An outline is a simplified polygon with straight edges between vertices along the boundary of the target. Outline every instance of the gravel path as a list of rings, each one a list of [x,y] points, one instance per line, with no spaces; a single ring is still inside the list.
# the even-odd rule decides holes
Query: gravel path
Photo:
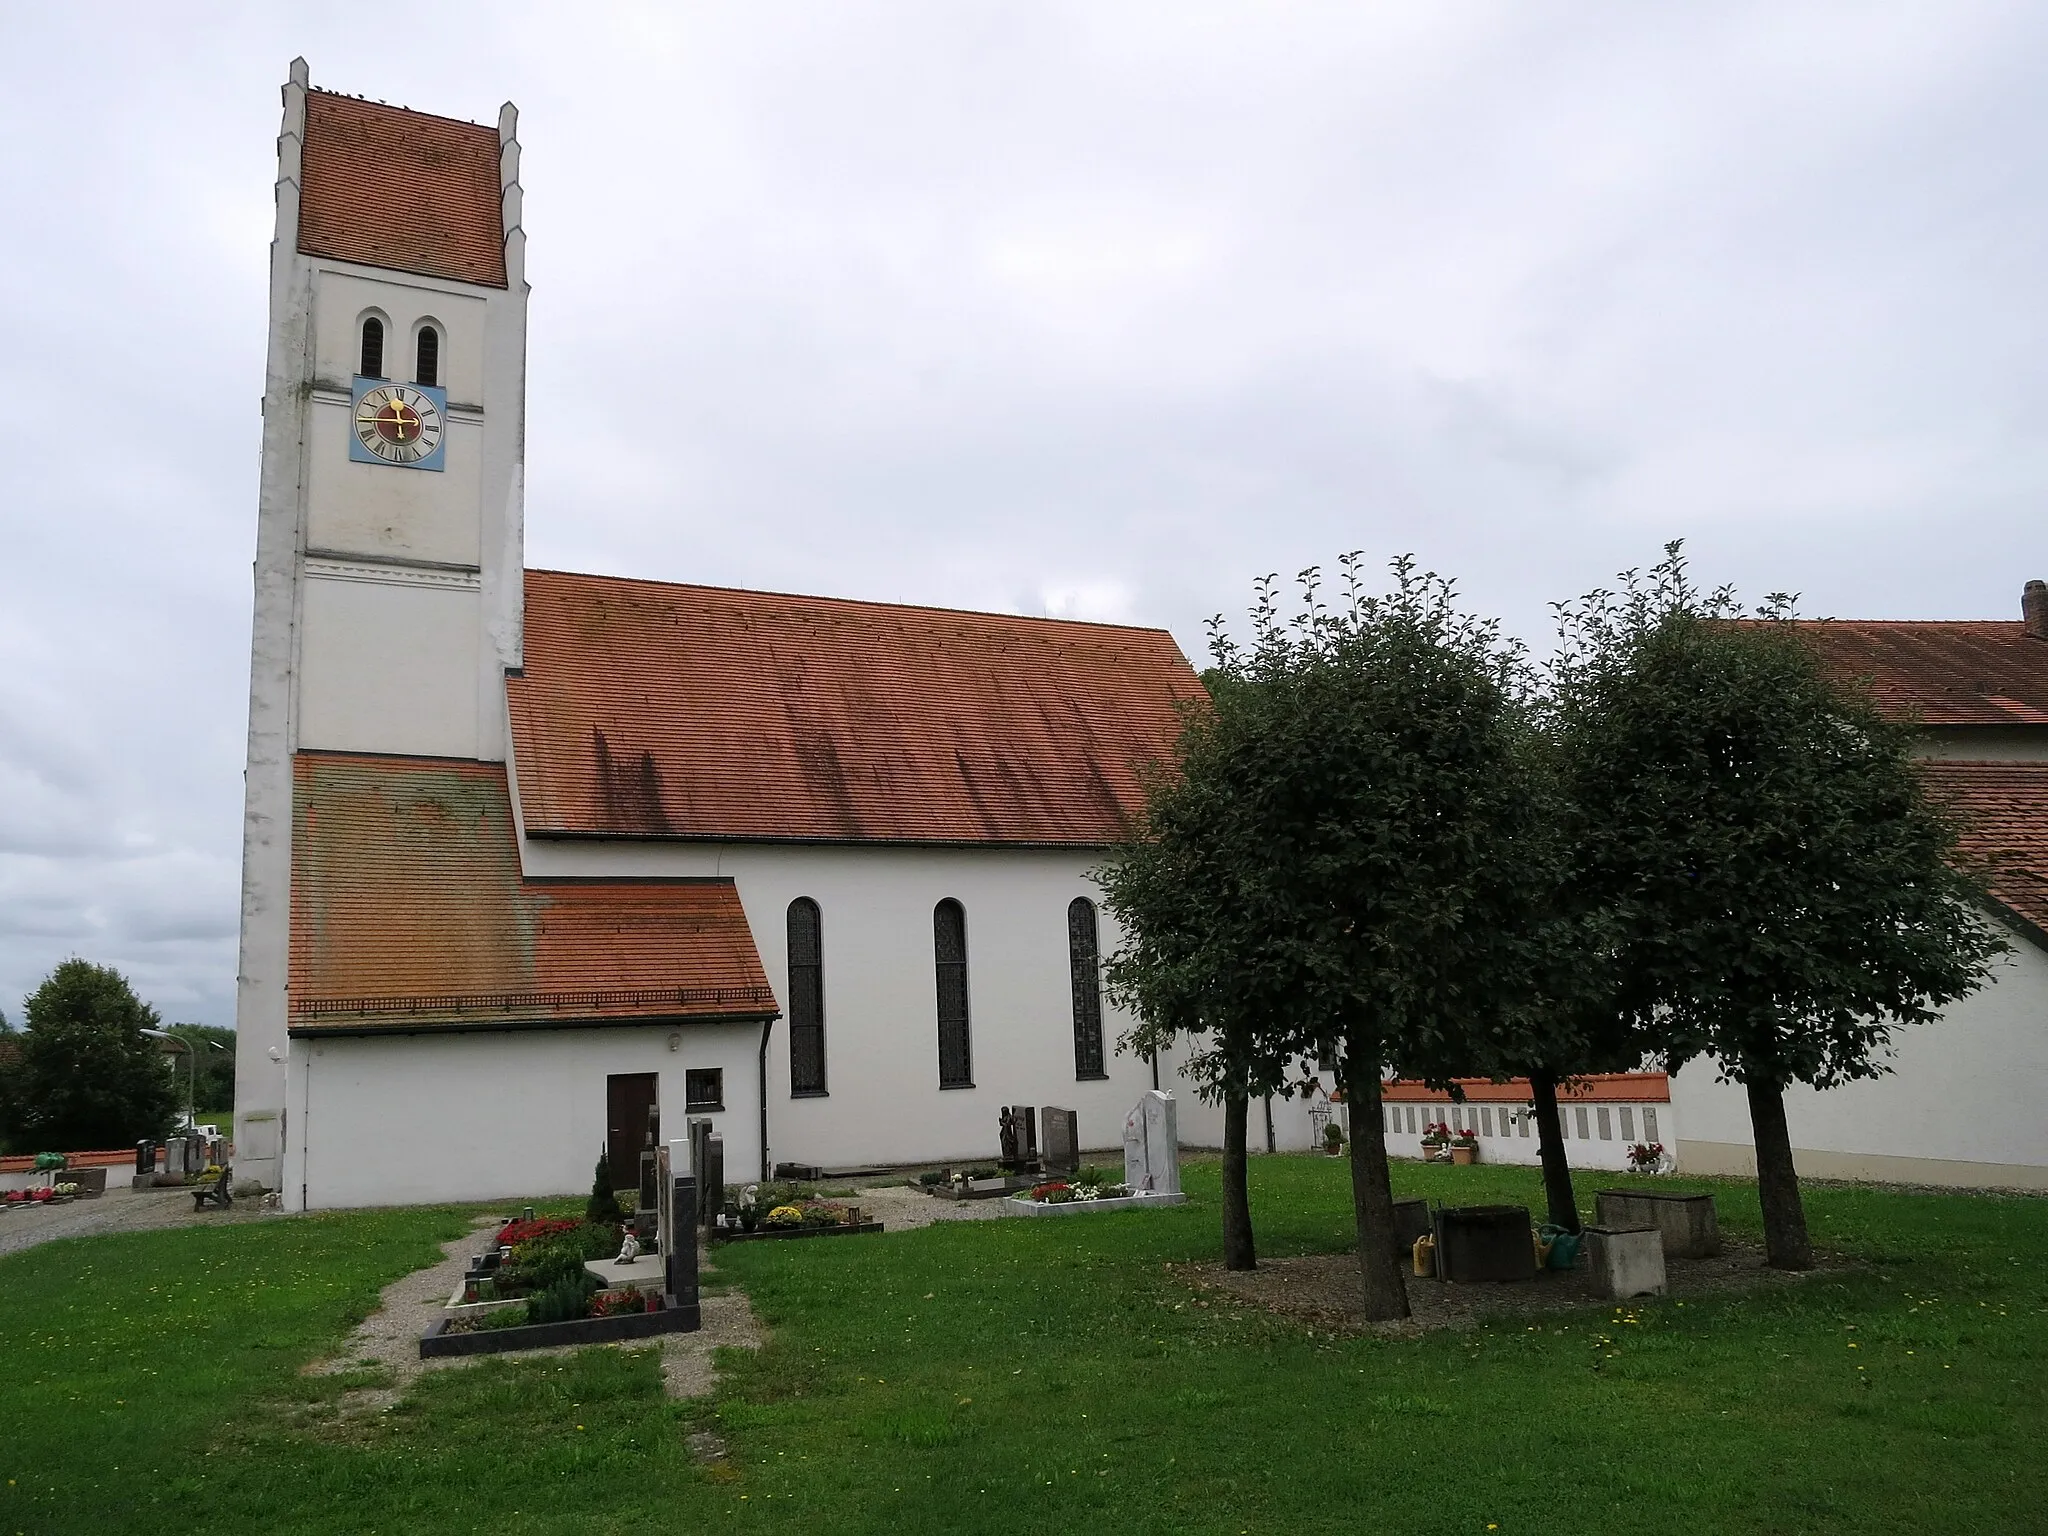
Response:
[[[917,1189],[897,1185],[893,1186],[859,1189],[858,1200],[865,1214],[883,1222],[886,1236],[889,1232],[917,1229],[941,1221],[994,1219],[1000,1215],[1001,1199],[955,1200],[937,1198]]]
[[[134,1190],[115,1186],[98,1198],[77,1200],[65,1205],[0,1210],[0,1257],[58,1239],[194,1225],[232,1223],[278,1218],[278,1213],[261,1211],[256,1200],[238,1200],[230,1210],[195,1210],[189,1190],[180,1188]]]

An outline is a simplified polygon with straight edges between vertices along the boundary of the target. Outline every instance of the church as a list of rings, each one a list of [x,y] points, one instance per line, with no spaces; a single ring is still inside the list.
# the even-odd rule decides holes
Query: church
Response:
[[[313,89],[299,59],[282,92],[258,517],[239,974],[235,1176],[298,1209],[506,1197],[588,1189],[599,1152],[634,1167],[652,1107],[675,1136],[688,1116],[714,1122],[732,1181],[790,1162],[832,1167],[993,1158],[1003,1104],[1074,1108],[1085,1147],[1114,1146],[1126,1111],[1146,1088],[1179,1086],[1174,1064],[1119,1054],[1124,1019],[1103,995],[1099,965],[1117,939],[1088,874],[1142,804],[1145,766],[1167,756],[1199,679],[1166,631],[527,569],[523,554],[526,283],[516,110],[482,126]]]

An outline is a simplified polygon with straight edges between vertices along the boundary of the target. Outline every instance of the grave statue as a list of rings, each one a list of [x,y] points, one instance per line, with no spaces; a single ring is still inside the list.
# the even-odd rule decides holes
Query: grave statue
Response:
[[[1007,1106],[1002,1109],[999,1121],[999,1129],[1001,1152],[1000,1161],[1006,1165],[1014,1165],[1020,1160],[1019,1145],[1020,1125],[1018,1116],[1014,1107]]]
[[[622,1245],[614,1262],[622,1265],[635,1263],[641,1249],[638,1235],[629,1230],[625,1235]]]

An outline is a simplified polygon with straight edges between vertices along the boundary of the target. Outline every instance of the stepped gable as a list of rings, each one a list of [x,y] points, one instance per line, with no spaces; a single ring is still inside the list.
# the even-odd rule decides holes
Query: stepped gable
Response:
[[[500,142],[497,129],[321,91],[308,91],[301,168],[299,248],[304,253],[499,288],[506,288]]]
[[[525,671],[507,683],[517,779],[526,834],[766,841],[1099,847],[1117,840],[1142,803],[1145,764],[1169,758],[1180,727],[1179,704],[1202,697],[1197,676],[1166,631],[529,570],[526,581]]]
[[[522,878],[504,766],[471,761],[303,752],[294,761],[293,881],[290,956],[290,1024],[294,1034],[506,1027],[510,1025],[765,1019],[778,1011],[731,880]]]

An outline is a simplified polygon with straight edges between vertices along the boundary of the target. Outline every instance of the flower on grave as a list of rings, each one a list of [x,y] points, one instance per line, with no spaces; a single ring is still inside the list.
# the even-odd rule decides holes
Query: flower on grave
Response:
[[[1660,1164],[1664,1155],[1664,1149],[1661,1143],[1631,1145],[1627,1152],[1632,1166],[1639,1169],[1647,1168],[1653,1169]]]
[[[804,1219],[804,1212],[800,1207],[793,1205],[783,1205],[775,1207],[769,1211],[765,1219],[767,1225],[777,1227],[791,1227],[802,1226]]]
[[[1451,1127],[1445,1122],[1440,1121],[1424,1124],[1421,1140],[1427,1144],[1438,1144],[1449,1141],[1452,1135]]]
[[[1057,1204],[1071,1203],[1084,1197],[1073,1187],[1063,1181],[1051,1181],[1033,1187],[1030,1198],[1037,1203]]]

